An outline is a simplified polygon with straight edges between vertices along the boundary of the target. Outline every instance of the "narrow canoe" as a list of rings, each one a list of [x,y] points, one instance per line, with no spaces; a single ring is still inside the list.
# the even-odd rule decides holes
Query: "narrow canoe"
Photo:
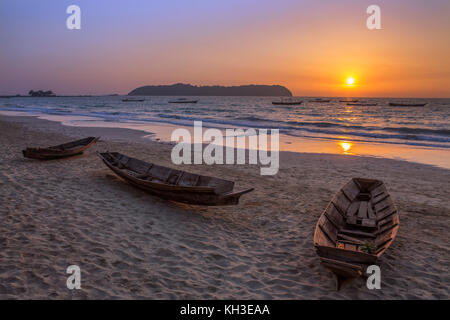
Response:
[[[379,104],[377,103],[347,103],[348,106],[376,106]]]
[[[237,192],[233,192],[234,182],[213,177],[194,174],[147,162],[140,160],[115,152],[106,152],[104,153],[97,153],[100,159],[115,173],[124,180],[135,186],[165,199],[171,200],[184,203],[210,206],[227,205],[237,205],[241,196],[246,193],[255,190],[252,188]]]
[[[339,289],[343,281],[361,276],[365,271],[364,267],[376,263],[378,259],[392,243],[398,231],[400,217],[383,181],[359,178],[353,178],[338,191],[318,220],[314,235],[314,245],[324,267],[330,270],[336,277],[336,288]]]
[[[275,101],[271,103],[274,105],[298,105],[302,104],[303,101],[285,101],[287,102],[279,101]]]
[[[173,101],[169,101],[169,103],[178,103],[182,104],[183,103],[187,104],[196,103],[199,101],[197,100],[171,100]]]
[[[141,102],[145,101],[145,99],[122,99],[122,102]]]
[[[389,105],[392,106],[398,106],[415,107],[422,107],[426,105],[428,103],[398,103],[390,102]]]
[[[22,151],[24,157],[43,160],[62,158],[68,157],[80,154],[90,147],[98,141],[100,137],[90,137],[74,141],[59,145],[46,148],[27,148]]]

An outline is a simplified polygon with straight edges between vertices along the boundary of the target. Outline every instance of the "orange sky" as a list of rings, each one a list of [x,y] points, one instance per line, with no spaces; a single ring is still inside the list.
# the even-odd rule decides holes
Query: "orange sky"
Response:
[[[28,9],[10,0],[5,0],[0,6],[2,24],[0,40],[5,47],[0,58],[0,65],[4,71],[0,77],[0,94],[24,93],[31,89],[51,89],[60,94],[82,94],[127,93],[137,86],[152,84],[190,83],[196,85],[280,84],[286,86],[296,95],[317,96],[445,97],[450,97],[450,42],[447,37],[450,26],[450,2],[445,0],[423,1],[418,0],[376,1],[381,8],[382,30],[369,31],[366,27],[366,9],[373,1],[356,0],[260,1],[249,0],[221,2],[195,1],[196,6],[179,1],[156,2],[159,6],[136,0],[109,5],[107,1],[78,1],[83,13],[82,31],[69,31],[64,28],[65,5],[58,7],[51,1],[43,9]],[[345,86],[345,80],[349,75],[355,77],[355,86]]]

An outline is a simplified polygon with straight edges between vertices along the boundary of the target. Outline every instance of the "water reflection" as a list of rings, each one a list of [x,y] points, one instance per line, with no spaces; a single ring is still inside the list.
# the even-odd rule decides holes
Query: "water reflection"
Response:
[[[351,154],[351,152],[350,152],[353,145],[351,142],[339,142],[339,146],[341,147],[343,153],[346,154]]]

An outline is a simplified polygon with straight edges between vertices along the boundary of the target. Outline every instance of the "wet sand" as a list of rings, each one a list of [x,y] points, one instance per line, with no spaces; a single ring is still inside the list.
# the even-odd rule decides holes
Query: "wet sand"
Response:
[[[242,197],[240,205],[229,207],[202,207],[179,204],[154,197],[121,181],[96,157],[95,151],[117,151],[160,164],[175,167],[170,160],[171,145],[142,137],[146,133],[125,129],[71,127],[31,117],[0,117],[0,123],[0,255],[0,299],[306,299],[450,299],[450,280],[448,269],[450,262],[449,242],[450,204],[447,193],[450,188],[450,171],[432,166],[394,160],[355,156],[282,152],[280,158],[280,172],[275,176],[261,176],[259,167],[251,165],[182,165],[182,169],[236,181],[237,188],[255,187],[255,191]],[[397,238],[379,261],[382,272],[381,290],[368,290],[362,277],[335,292],[332,274],[322,267],[313,247],[313,232],[318,218],[336,191],[351,178],[359,176],[384,180],[399,210],[400,226]],[[43,161],[24,159],[20,151],[27,146],[48,146],[91,135],[102,136],[102,140],[82,155],[67,159]],[[81,267],[81,290],[68,290],[66,268],[73,263]]]

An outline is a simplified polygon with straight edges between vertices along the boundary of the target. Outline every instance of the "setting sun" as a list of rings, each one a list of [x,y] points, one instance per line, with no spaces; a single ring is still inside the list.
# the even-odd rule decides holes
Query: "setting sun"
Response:
[[[346,83],[351,86],[352,85],[353,85],[355,81],[353,77],[349,77],[346,79]]]

